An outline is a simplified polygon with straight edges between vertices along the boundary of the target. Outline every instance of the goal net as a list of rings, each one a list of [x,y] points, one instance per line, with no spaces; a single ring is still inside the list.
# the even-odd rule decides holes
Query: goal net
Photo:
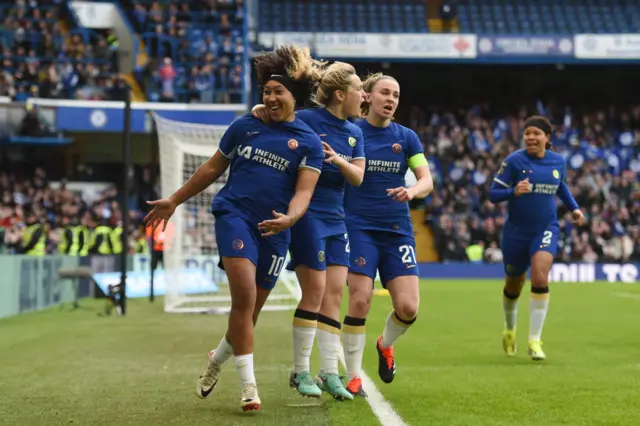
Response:
[[[171,220],[172,231],[168,233],[170,240],[165,243],[164,264],[160,273],[159,288],[164,284],[164,308],[166,312],[201,313],[211,313],[224,314],[229,312],[231,299],[226,274],[218,267],[219,257],[215,236],[214,217],[211,213],[212,199],[227,181],[228,171],[204,191],[178,207]],[[152,113],[159,137],[161,188],[162,197],[168,197],[183,185],[208,158],[215,153],[227,126],[215,126],[173,121]],[[285,310],[294,309],[301,295],[300,288],[294,273],[282,268],[281,276],[262,311]]]

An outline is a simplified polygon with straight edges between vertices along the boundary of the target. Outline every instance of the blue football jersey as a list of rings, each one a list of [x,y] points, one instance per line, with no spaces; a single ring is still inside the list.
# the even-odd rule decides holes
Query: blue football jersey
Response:
[[[212,205],[213,213],[232,213],[256,224],[264,220],[273,218],[272,209],[285,214],[288,209],[288,205],[294,194],[298,169],[307,168],[321,173],[324,156],[320,139],[314,131],[297,118],[293,122],[265,124],[248,113],[233,122],[222,137],[219,148],[220,153],[231,160],[230,173],[227,182],[214,199]],[[275,236],[280,235],[288,239],[289,233],[282,233]]]
[[[363,135],[361,129],[353,123],[338,118],[323,108],[313,108],[297,112],[297,117],[308,125],[311,129],[317,133],[321,140],[329,144],[336,153],[349,162],[355,159],[365,159]],[[329,163],[323,163],[322,171],[307,213],[309,217],[327,220],[337,219],[341,221],[344,220],[344,210],[343,206],[345,179],[337,166]]]
[[[364,179],[360,187],[347,186],[345,197],[346,220],[350,229],[377,230],[393,232],[412,236],[413,232],[408,203],[396,202],[387,194],[385,190],[405,186],[405,176],[409,167],[408,160],[415,155],[423,152],[423,147],[416,133],[410,129],[392,122],[389,126],[382,128],[373,126],[365,120],[360,120],[355,124],[362,129],[365,142],[365,151],[366,163]]]
[[[552,151],[547,151],[543,158],[532,157],[523,149],[513,153],[505,159],[494,179],[493,185],[499,185],[506,188],[514,188],[519,182],[528,178],[533,187],[530,193],[508,199],[508,216],[504,231],[513,231],[525,235],[535,235],[551,225],[557,224],[557,213],[556,194],[560,185],[565,180],[566,164],[562,156]]]

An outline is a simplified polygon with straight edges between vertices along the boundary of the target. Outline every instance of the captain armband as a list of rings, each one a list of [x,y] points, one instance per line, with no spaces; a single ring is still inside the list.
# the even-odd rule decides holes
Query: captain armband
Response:
[[[413,171],[417,168],[423,166],[428,166],[428,162],[426,158],[423,153],[418,153],[409,158],[408,161],[409,168]]]

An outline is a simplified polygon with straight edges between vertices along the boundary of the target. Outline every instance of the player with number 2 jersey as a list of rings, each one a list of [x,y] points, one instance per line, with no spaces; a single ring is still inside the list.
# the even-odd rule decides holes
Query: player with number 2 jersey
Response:
[[[514,152],[506,158],[494,179],[489,195],[490,201],[496,203],[508,201],[508,217],[504,227],[501,244],[506,277],[503,292],[503,308],[505,316],[505,328],[503,332],[503,349],[508,356],[516,356],[516,332],[517,302],[525,282],[527,271],[531,265],[530,319],[528,353],[534,361],[545,360],[546,356],[542,349],[541,335],[549,304],[548,276],[556,254],[559,232],[556,198],[556,194],[570,210],[577,225],[583,225],[584,216],[565,183],[566,169],[564,158],[551,150],[550,138],[552,131],[552,124],[545,117],[533,116],[526,120],[523,135],[525,149]]]

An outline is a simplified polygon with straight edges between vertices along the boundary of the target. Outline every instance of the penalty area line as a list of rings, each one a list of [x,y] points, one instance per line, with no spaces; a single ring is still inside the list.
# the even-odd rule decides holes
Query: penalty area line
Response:
[[[364,370],[361,371],[363,387],[368,396],[366,400],[375,415],[382,426],[408,426],[392,406],[384,397],[364,371]],[[339,349],[339,354],[342,365],[346,368],[346,364],[342,344]]]

